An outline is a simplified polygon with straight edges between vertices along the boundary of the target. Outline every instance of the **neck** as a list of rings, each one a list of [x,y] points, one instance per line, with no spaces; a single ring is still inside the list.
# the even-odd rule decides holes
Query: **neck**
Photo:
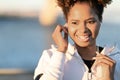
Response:
[[[96,45],[91,45],[93,46],[84,47],[76,46],[78,52],[81,57],[86,60],[92,60],[92,58],[96,56]]]

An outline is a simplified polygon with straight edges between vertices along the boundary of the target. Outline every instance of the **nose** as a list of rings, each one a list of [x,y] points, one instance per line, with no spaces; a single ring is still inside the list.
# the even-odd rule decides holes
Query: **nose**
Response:
[[[84,22],[80,23],[80,25],[78,27],[79,32],[84,33],[85,33],[89,30],[88,29],[85,22]]]

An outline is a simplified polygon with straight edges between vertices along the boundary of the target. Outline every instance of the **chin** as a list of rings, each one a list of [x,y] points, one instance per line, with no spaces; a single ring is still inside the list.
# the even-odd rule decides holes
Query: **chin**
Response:
[[[92,45],[92,43],[86,42],[84,43],[83,42],[75,44],[80,47],[87,47]]]

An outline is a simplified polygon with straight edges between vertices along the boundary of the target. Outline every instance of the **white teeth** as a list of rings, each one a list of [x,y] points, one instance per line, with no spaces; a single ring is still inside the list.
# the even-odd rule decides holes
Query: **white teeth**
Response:
[[[87,41],[89,38],[89,36],[79,36],[78,39],[82,41]]]
[[[87,36],[80,36],[81,39],[85,39],[89,37]]]

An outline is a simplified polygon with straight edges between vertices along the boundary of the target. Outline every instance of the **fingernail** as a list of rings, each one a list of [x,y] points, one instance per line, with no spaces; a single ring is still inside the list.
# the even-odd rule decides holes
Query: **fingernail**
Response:
[[[93,57],[92,60],[95,60],[96,58],[97,57]]]
[[[99,55],[100,55],[100,53],[96,51],[96,54]]]
[[[69,25],[66,23],[65,22],[64,27],[67,27]]]

